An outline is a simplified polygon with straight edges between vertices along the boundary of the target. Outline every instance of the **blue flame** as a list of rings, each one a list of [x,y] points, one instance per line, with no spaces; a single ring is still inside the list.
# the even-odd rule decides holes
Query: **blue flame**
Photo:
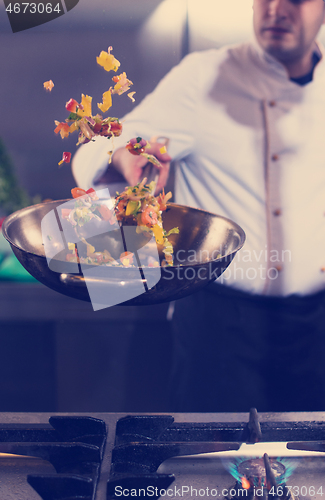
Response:
[[[283,474],[284,480],[283,482],[285,483],[290,477],[298,466],[298,460],[294,460],[285,458],[277,457],[276,460],[281,463],[285,466],[285,473]]]
[[[249,460],[260,459],[264,458],[260,456],[250,457],[244,456],[246,457],[237,457],[229,459],[222,458],[222,461],[225,468],[235,479],[237,481],[241,483],[243,476],[238,469],[240,464],[245,461]],[[286,458],[279,457],[273,459],[281,463],[285,468],[285,472],[277,477],[276,478],[277,485],[281,485],[285,484],[296,468],[298,464],[297,460],[288,459]],[[259,483],[259,479],[257,477],[252,486],[260,487],[261,486],[265,486],[267,485]]]

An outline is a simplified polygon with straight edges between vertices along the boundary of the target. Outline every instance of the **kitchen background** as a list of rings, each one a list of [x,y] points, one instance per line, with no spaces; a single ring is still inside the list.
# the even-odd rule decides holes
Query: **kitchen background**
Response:
[[[111,76],[96,64],[96,56],[111,45],[115,56],[121,63],[121,68],[134,83],[136,103],[132,104],[127,95],[115,96],[111,110],[114,116],[122,117],[148,93],[153,90],[162,77],[189,52],[246,40],[251,37],[252,0],[80,0],[75,8],[61,17],[41,26],[13,34],[2,1],[0,5],[0,86],[1,92],[0,119],[0,136],[20,184],[30,198],[36,200],[68,198],[75,184],[69,165],[57,166],[63,151],[75,151],[76,134],[63,141],[54,132],[54,119],[62,121],[66,118],[65,102],[72,97],[79,101],[81,93],[93,96],[93,103],[101,102],[102,92],[108,88]],[[4,240],[0,241],[0,411],[122,411],[160,412],[173,410],[168,405],[168,377],[170,372],[172,336],[170,320],[166,317],[169,304],[149,307],[114,307],[94,313],[90,304],[62,296],[27,278],[13,262],[14,256],[8,255]],[[43,90],[43,82],[52,79],[55,85],[51,93]]]

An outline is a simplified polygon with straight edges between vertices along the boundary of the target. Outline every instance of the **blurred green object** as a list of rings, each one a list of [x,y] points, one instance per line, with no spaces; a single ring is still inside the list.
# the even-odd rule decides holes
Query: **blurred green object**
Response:
[[[32,201],[30,197],[20,185],[15,174],[13,165],[11,160],[7,153],[3,142],[0,137],[0,212],[4,215],[8,215],[15,211],[25,207],[31,205]]]
[[[33,201],[23,188],[21,188],[15,174],[13,165],[7,153],[2,140],[0,138],[0,219],[20,209],[33,204]],[[1,222],[0,224],[0,280],[21,281],[36,281],[24,268],[19,262],[13,253],[10,246],[1,233]]]
[[[19,262],[16,257],[13,253],[9,244],[0,232],[0,281],[12,281],[37,282],[37,280],[31,276]]]

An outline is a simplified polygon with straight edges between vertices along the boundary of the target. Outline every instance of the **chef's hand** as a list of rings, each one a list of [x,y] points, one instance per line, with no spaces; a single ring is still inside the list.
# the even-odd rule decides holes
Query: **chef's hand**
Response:
[[[133,155],[125,148],[119,148],[114,153],[112,159],[112,164],[117,171],[121,173],[129,185],[136,185],[143,177],[143,168],[148,165],[148,160],[144,157],[140,155]],[[150,141],[150,148],[146,148],[145,152],[153,155],[159,160],[161,167],[151,164],[153,168],[157,170],[157,174],[159,175],[155,191],[155,195],[159,193],[167,183],[169,173],[171,158],[167,153],[161,153],[160,150],[165,144],[164,142],[156,142]]]

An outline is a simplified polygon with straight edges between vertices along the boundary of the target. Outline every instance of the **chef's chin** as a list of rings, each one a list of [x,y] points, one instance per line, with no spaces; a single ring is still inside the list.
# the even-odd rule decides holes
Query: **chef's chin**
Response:
[[[272,56],[281,62],[292,62],[300,58],[299,50],[282,37],[275,35],[271,37],[260,37],[259,42],[264,51]]]

